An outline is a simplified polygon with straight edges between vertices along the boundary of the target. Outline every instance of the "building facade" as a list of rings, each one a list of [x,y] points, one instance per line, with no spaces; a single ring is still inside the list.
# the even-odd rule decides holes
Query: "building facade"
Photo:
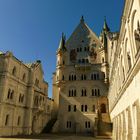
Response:
[[[68,40],[66,41],[64,33],[60,41],[59,47],[57,51],[57,60],[56,71],[53,75],[53,88],[54,110],[54,116],[58,118],[53,128],[54,132],[82,133],[91,133],[97,135],[109,135],[110,123],[107,95],[108,95],[108,76],[107,72],[108,68],[107,59],[107,47],[105,46],[106,42],[106,33],[109,29],[105,21],[103,29],[100,40],[96,35],[87,25],[84,21],[84,18],[82,17],[79,24],[74,31]]]
[[[140,140],[140,92],[139,94],[140,88],[140,0],[126,0],[125,3],[122,19],[121,24],[119,35],[116,33],[109,33],[108,36],[108,51],[109,73],[109,81],[110,83],[108,99],[109,99],[109,108],[111,119],[113,123],[113,139],[116,140]]]
[[[46,124],[49,120],[51,111],[49,113],[48,110],[48,106],[52,106],[50,102],[50,99],[48,99],[48,83],[43,80],[43,72],[42,68],[41,63],[39,60],[34,63],[29,64],[25,64],[21,61],[16,58],[11,52],[8,52],[4,53],[0,53],[0,136],[9,136],[22,134],[26,135],[34,133],[40,133]]]

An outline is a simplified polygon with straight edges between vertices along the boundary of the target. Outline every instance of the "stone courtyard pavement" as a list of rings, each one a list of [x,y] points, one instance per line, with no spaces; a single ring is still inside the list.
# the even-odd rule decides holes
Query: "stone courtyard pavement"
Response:
[[[70,134],[72,135],[68,134],[42,134],[40,135],[26,136],[21,136],[14,138],[0,138],[0,140],[26,140],[24,139],[31,140],[35,139],[38,140],[110,140],[112,139],[99,138],[95,138],[91,136],[81,135],[74,135]]]

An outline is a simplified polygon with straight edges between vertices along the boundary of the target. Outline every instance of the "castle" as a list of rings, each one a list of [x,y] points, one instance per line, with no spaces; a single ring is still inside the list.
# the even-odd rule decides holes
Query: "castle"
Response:
[[[93,134],[95,136],[100,136],[104,135],[108,136],[112,135],[112,140],[140,140],[140,81],[140,4],[140,0],[125,0],[125,3],[119,32],[112,32],[107,24],[106,20],[105,20],[99,37],[90,29],[84,20],[83,16],[81,17],[80,22],[72,34],[67,41],[64,32],[62,35],[56,55],[57,59],[56,66],[56,70],[53,74],[53,88],[52,99],[49,99],[47,93],[48,84],[43,79],[43,72],[41,64],[41,61],[37,60],[36,62],[30,64],[26,64],[19,60],[10,52],[0,53],[0,92],[0,136],[9,135],[40,133],[45,128],[50,132],[59,133]]]

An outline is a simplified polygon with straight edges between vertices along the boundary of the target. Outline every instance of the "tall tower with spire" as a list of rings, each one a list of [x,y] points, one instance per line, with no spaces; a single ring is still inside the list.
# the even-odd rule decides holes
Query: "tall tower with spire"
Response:
[[[108,127],[105,125],[111,123],[108,114],[108,105],[107,98],[108,88],[108,84],[105,78],[106,72],[105,68],[107,61],[106,63],[105,53],[106,53],[104,44],[92,30],[88,26],[85,22],[83,16],[82,16],[78,25],[67,41],[64,34],[62,35],[58,49],[56,54],[57,56],[57,60],[56,71],[53,77],[53,95],[55,107],[55,115],[57,119],[53,129],[56,132],[82,133],[90,133],[99,135],[105,133],[106,133]],[[104,25],[103,32],[105,32],[109,29],[105,21]]]

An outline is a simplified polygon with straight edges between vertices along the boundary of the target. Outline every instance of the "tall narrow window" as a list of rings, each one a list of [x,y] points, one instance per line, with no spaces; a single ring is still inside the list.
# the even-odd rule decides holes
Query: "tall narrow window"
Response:
[[[95,73],[94,76],[94,80],[97,80],[97,77]]]
[[[79,52],[79,48],[77,48],[77,52]]]
[[[64,74],[62,77],[62,80],[65,80]]]
[[[84,109],[84,105],[81,105],[81,110],[83,113]]]
[[[21,117],[19,115],[18,118],[17,125],[21,125],[20,124]]]
[[[74,112],[76,112],[76,105],[74,105]]]
[[[10,97],[10,99],[13,99],[14,95],[14,90],[12,90]]]
[[[85,123],[85,128],[90,128],[90,123],[91,122],[87,121]]]
[[[68,105],[68,112],[72,111],[71,110],[71,105]]]
[[[92,89],[92,96],[94,96],[94,89]]]
[[[71,97],[71,90],[69,90],[69,97]]]
[[[131,68],[131,60],[130,53],[127,53],[128,65],[130,71]]]
[[[71,81],[71,76],[69,74],[69,81]]]
[[[85,105],[85,112],[87,112],[87,105]]]
[[[12,75],[16,76],[16,68],[15,65],[12,71]]]
[[[98,89],[98,96],[100,96],[100,89]]]
[[[76,88],[74,91],[74,96],[76,96]]]
[[[67,121],[66,127],[69,128],[71,128],[71,121]]]
[[[9,99],[11,94],[11,89],[9,89],[8,92],[7,99]]]
[[[5,124],[5,126],[8,125],[9,121],[9,115],[6,115]]]
[[[25,83],[26,78],[26,74],[24,72],[22,79]]]

